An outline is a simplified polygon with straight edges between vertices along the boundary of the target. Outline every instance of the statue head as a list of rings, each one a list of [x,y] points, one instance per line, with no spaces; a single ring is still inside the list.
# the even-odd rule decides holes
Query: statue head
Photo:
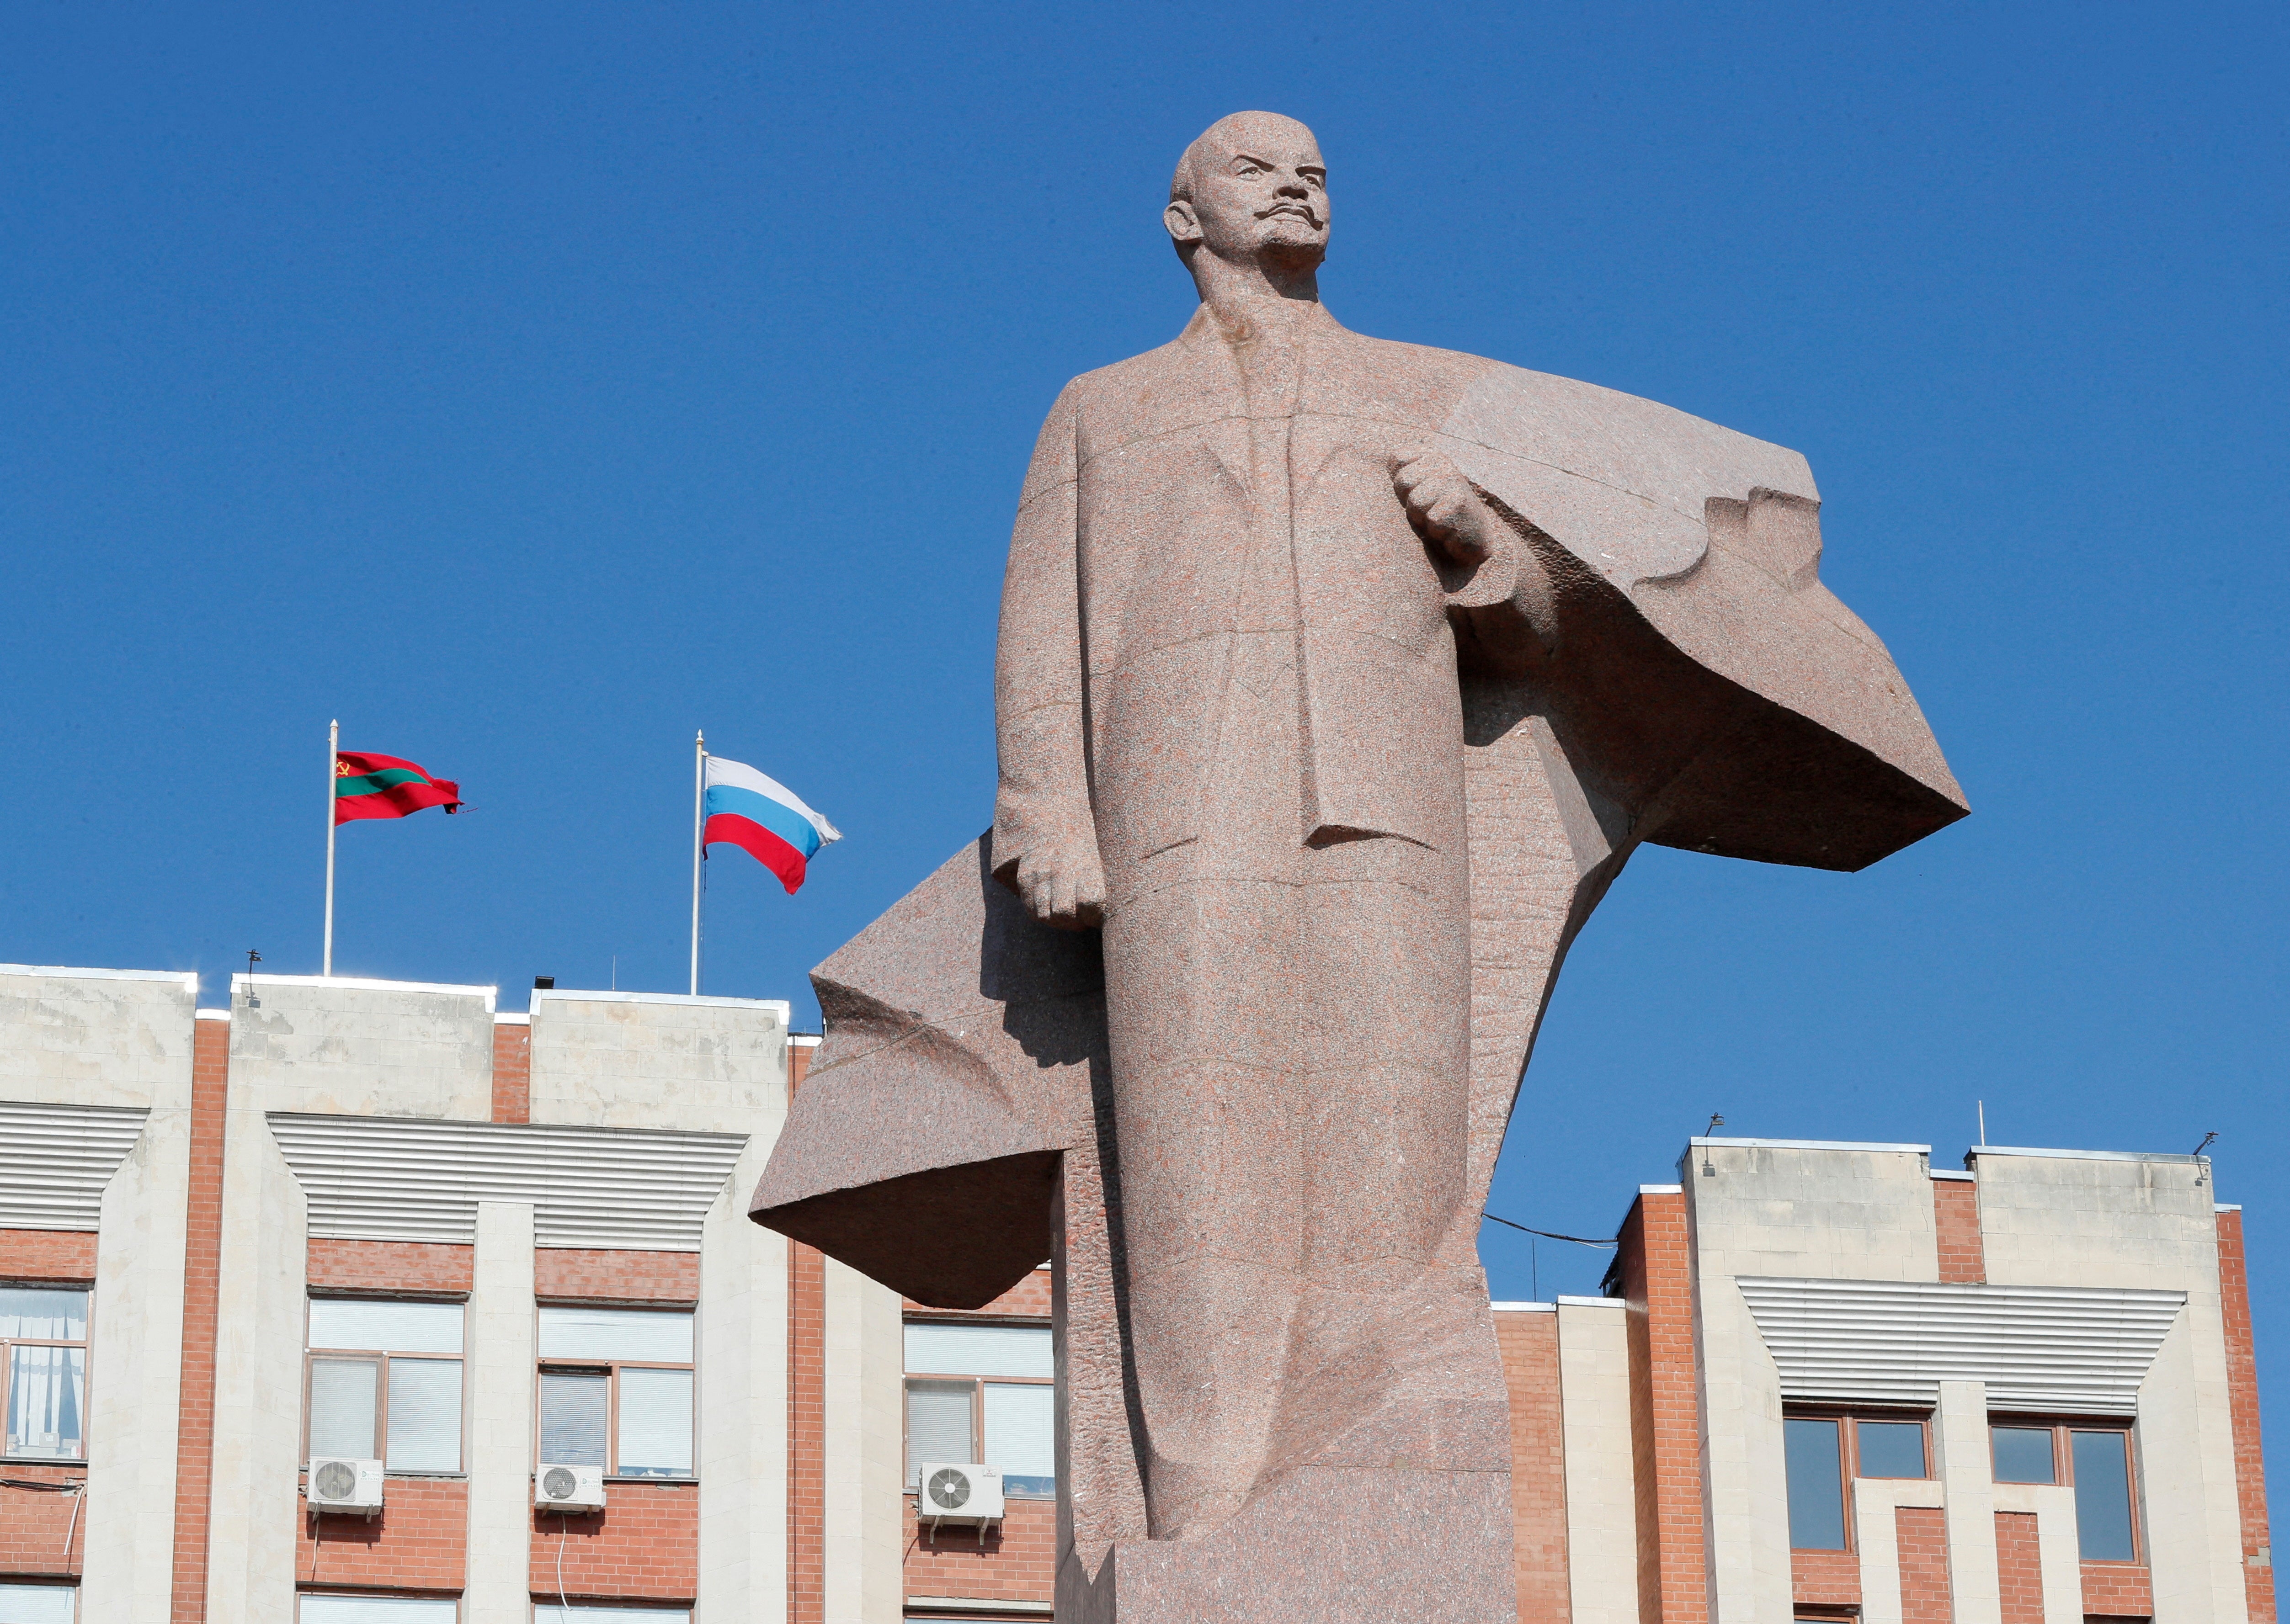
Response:
[[[1190,144],[1176,168],[1164,221],[1181,256],[1190,268],[1203,252],[1229,264],[1256,266],[1277,282],[1309,276],[1325,257],[1330,227],[1325,167],[1312,132],[1298,121],[1276,114],[1251,111],[1222,117]]]

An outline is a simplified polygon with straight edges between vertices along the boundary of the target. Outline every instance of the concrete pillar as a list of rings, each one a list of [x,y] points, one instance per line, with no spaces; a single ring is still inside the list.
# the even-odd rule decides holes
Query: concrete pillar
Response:
[[[1627,1306],[1617,1299],[1560,1297],[1557,1312],[1571,1624],[1639,1624],[1637,1529],[1630,1404]]]
[[[2078,1624],[2084,1616],[2078,1532],[2073,1488],[2062,1485],[1997,1484],[1993,1485],[1994,1507],[1998,1513],[2027,1513],[2036,1516],[2045,1624]]]
[[[462,1624],[525,1624],[530,1615],[529,1580],[536,1373],[533,1207],[525,1202],[479,1202],[468,1318],[469,1421],[467,1569]]]
[[[770,1154],[769,1138],[752,1139],[705,1222],[702,1242],[698,1328],[700,1522],[698,1615],[715,1624],[781,1624],[787,1611],[788,1498],[787,1241],[748,1220],[745,1202]]]
[[[1974,1381],[1939,1382],[1939,1404],[1936,1417],[1939,1464],[1944,1490],[1953,1624],[2002,1624],[1995,1523],[1995,1494],[1985,1383]]]
[[[294,1610],[295,1540],[302,1504],[298,1488],[308,1273],[307,1201],[268,1129],[259,1092],[233,1090],[227,1109],[213,1432],[212,1494],[209,1525],[208,1619],[242,1624],[291,1624]]]
[[[1902,1624],[1903,1610],[1899,1554],[1897,1512],[1901,1507],[1939,1508],[1943,1505],[1942,1484],[1938,1482],[1862,1478],[1852,1482],[1855,1537],[1862,1600],[1861,1624]]]
[[[894,1624],[903,1616],[903,1327],[898,1295],[831,1259],[825,1263],[825,1353],[824,1624]]]

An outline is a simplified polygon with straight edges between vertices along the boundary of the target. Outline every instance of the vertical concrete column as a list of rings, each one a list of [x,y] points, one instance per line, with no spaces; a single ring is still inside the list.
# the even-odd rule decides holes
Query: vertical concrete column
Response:
[[[787,1612],[788,1420],[787,1241],[748,1220],[745,1204],[769,1155],[770,1140],[760,1135],[750,1141],[703,1227],[699,1309],[699,1615],[713,1624],[781,1624]]]
[[[302,1508],[298,1483],[308,1257],[307,1201],[268,1127],[259,1098],[233,1092],[227,1110],[218,1319],[207,1618],[244,1624],[288,1624],[293,1616],[295,1540]]]
[[[903,1331],[901,1300],[895,1293],[830,1259],[825,1263],[826,1478],[824,1488],[825,1624],[893,1624],[903,1615],[902,1463]]]
[[[85,1624],[127,1624],[166,1616],[170,1607],[185,1286],[190,1132],[188,1075],[179,1089],[170,1087],[153,1106],[135,1147],[106,1187],[100,1209],[91,1358],[89,1453],[79,1619]]]
[[[1904,1612],[1899,1542],[1899,1511],[1902,1507],[1943,1508],[1942,1484],[1935,1482],[1859,1478],[1851,1483],[1862,1601],[1861,1624],[1902,1624]]]
[[[1938,1452],[1945,1502],[1953,1624],[2002,1624],[1995,1523],[1995,1493],[1984,1382],[1943,1381],[1939,1383]]]
[[[534,1210],[530,1203],[484,1201],[478,1204],[468,1324],[469,1430],[467,1572],[462,1624],[524,1624],[530,1614],[529,1581],[536,1377]]]
[[[1557,1305],[1565,1508],[1566,1557],[1572,1624],[1639,1624],[1637,1496],[1634,1478],[1627,1307],[1621,1300],[1561,1296]]]
[[[2190,1292],[2189,1303],[2173,1324],[2138,1394],[2136,1441],[2140,1508],[2156,1615],[2165,1624],[2244,1624],[2249,1615],[2247,1592],[2243,1578],[2230,1393],[2217,1304]]]

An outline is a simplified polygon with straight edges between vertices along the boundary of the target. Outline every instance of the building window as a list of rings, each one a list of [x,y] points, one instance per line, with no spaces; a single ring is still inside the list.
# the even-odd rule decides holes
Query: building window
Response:
[[[0,1620],[11,1624],[72,1624],[76,1617],[76,1588],[68,1585],[0,1582]]]
[[[1931,1475],[1926,1422],[1921,1417],[1831,1415],[1787,1417],[1784,1423],[1791,1545],[1800,1549],[1842,1550],[1848,1548],[1846,1484],[1854,1478],[1923,1479]]]
[[[694,1316],[691,1311],[544,1306],[539,1309],[540,1404],[540,1460],[548,1464],[600,1468],[611,1477],[689,1478],[693,1476]]]
[[[1991,1425],[1994,1477],[1998,1482],[2071,1485],[2075,1493],[2081,1555],[2086,1560],[2139,1562],[2132,1480],[2131,1433],[2127,1425],[2094,1422],[2050,1424],[2014,1422]]]
[[[689,1609],[626,1606],[600,1606],[589,1604],[572,1605],[535,1603],[533,1608],[533,1624],[690,1624],[692,1614]]]
[[[463,1305],[456,1302],[317,1298],[309,1301],[306,1458],[380,1459],[389,1473],[457,1473],[461,1469]]]
[[[1005,1495],[1023,1498],[1054,1496],[1056,1487],[1054,1456],[1054,1363],[1051,1332],[1047,1327],[965,1323],[914,1322],[904,1327],[907,1385],[907,1487],[914,1491],[924,1463],[981,1464],[1000,1470]]]
[[[5,1367],[5,1453],[12,1459],[84,1460],[88,1305],[90,1293],[82,1288],[0,1287],[0,1367]]]
[[[298,1596],[297,1624],[454,1624],[459,1616],[458,1600],[451,1598],[375,1596],[303,1594]]]

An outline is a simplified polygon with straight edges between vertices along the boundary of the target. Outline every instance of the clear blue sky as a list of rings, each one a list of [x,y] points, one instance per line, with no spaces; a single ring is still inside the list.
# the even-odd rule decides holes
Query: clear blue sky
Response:
[[[1038,420],[1064,379],[1166,340],[1193,301],[1157,220],[1174,157],[1217,115],[1261,106],[1310,121],[1330,159],[1337,236],[1324,295],[1355,330],[1479,353],[1647,396],[1807,452],[1825,492],[1826,578],[1891,644],[1971,797],[1974,816],[1866,874],[1845,877],[1646,851],[1577,947],[1511,1132],[1493,1210],[1542,1228],[1602,1235],[1714,1111],[1741,1135],[1924,1141],[1954,1166],[1985,1099],[1996,1143],[2185,1151],[2214,1129],[2220,1197],[2249,1202],[2262,1351],[2278,1404],[2290,1383],[2290,1185],[2284,1141],[2285,253],[2290,12],[2273,4],[813,7],[556,4],[148,8],[15,4],[0,16],[0,960],[197,969],[318,967],[325,728],[460,780],[471,808],[344,832],[338,967],[343,973],[500,985],[511,1009],[530,983],[683,989],[692,733],[785,780],[846,831],[796,900],[736,853],[713,862],[708,989],[810,1003],[803,973],[989,820],[991,634],[1013,500]],[[1485,1248],[1498,1296],[1594,1290],[1601,1259],[1490,1228]]]

